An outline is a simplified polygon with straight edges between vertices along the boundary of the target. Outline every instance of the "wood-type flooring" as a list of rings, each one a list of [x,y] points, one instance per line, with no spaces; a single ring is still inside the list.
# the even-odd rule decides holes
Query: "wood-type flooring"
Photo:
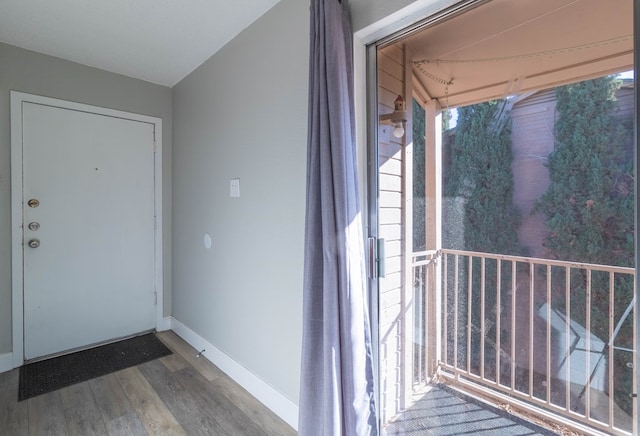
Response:
[[[296,435],[294,430],[211,363],[203,357],[196,357],[197,352],[172,331],[158,333],[158,337],[173,351],[172,355],[23,401],[17,402],[19,369],[0,374],[0,436],[31,435],[83,435],[190,435]]]

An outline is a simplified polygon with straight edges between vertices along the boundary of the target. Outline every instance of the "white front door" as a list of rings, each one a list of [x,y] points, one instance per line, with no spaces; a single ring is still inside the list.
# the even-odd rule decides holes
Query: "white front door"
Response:
[[[22,102],[22,203],[24,339],[24,359],[31,359],[138,333],[155,328],[154,247],[154,124],[84,111],[28,102]]]

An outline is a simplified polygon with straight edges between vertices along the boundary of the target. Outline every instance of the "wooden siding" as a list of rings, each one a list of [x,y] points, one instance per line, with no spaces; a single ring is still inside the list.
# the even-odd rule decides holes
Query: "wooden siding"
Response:
[[[615,111],[614,116],[621,119],[632,119],[634,116],[634,89],[633,84],[623,84],[623,85],[616,95],[617,101],[617,106]]]
[[[403,334],[402,325],[404,257],[403,234],[405,230],[403,203],[403,187],[405,180],[403,158],[404,154],[402,138],[398,139],[391,134],[394,126],[387,124],[380,124],[378,129],[379,189],[378,217],[379,223],[379,237],[385,239],[385,265],[386,277],[379,279],[379,316],[380,342],[379,346],[381,407],[382,422],[385,422],[399,412],[402,406],[401,396],[402,388],[402,348]],[[378,54],[378,114],[387,114],[393,112],[395,99],[400,94],[405,95],[405,63],[404,46],[393,45],[380,50]]]
[[[518,236],[521,243],[528,251],[529,255],[535,257],[544,257],[544,248],[542,244],[546,233],[544,222],[544,217],[540,214],[531,215],[535,201],[541,197],[549,185],[549,176],[546,166],[547,158],[554,148],[555,96],[554,89],[540,92],[515,104],[511,112],[512,120],[512,140],[513,160],[512,165],[514,181],[514,202],[521,214],[521,224],[518,230]]]

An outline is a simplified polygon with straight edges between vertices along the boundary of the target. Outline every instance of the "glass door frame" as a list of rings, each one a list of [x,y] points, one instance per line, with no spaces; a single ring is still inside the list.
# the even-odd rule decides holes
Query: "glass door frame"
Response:
[[[379,262],[376,242],[380,236],[378,215],[379,197],[378,121],[379,117],[378,109],[377,54],[380,47],[388,44],[420,29],[491,0],[452,0],[448,7],[435,12],[431,11],[427,15],[420,11],[414,11],[402,21],[384,25],[379,30],[368,30],[355,36],[355,62],[357,69],[356,83],[361,85],[363,92],[357,99],[359,105],[357,111],[366,128],[358,135],[362,146],[359,151],[364,154],[367,166],[363,169],[366,188],[364,194],[366,205],[365,220],[367,262],[369,299],[376,381],[375,385],[377,405],[381,405],[379,355]],[[640,91],[634,85],[634,131],[633,136],[634,150],[635,202],[636,206],[635,219],[635,267],[637,272],[640,265],[640,239],[637,234],[640,227],[640,214],[637,207],[639,198],[640,186],[638,171],[640,164],[640,153],[638,149],[638,125],[640,125],[640,112],[638,108]],[[640,0],[634,0],[634,78],[638,79],[640,72],[638,62],[640,51]],[[636,315],[635,334],[636,350],[640,350],[640,300],[636,292],[635,305]],[[637,382],[636,393],[640,393],[640,381],[638,377],[638,366],[640,362],[636,353],[634,357],[634,370]],[[635,429],[640,429],[640,413],[634,421]],[[640,274],[636,274],[636,290],[640,289]],[[415,20],[407,25],[406,20]],[[383,423],[379,421],[380,429]]]

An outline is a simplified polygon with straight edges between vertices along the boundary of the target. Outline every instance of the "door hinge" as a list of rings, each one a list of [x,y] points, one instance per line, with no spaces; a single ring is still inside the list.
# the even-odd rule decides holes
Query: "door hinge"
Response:
[[[154,291],[155,306],[156,305],[157,307],[158,302],[158,298],[157,298],[158,296],[156,291]]]

